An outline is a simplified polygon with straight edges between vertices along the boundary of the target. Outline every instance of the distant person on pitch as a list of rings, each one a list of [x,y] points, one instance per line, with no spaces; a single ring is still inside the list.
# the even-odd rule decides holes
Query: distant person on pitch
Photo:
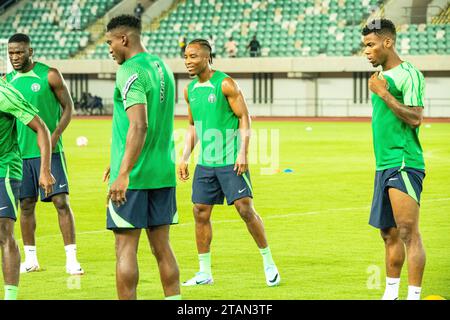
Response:
[[[257,245],[262,257],[266,283],[269,287],[279,285],[281,279],[270,250],[266,237],[262,220],[255,210],[253,203],[253,193],[248,166],[248,155],[250,139],[251,122],[244,96],[236,82],[226,74],[218,70],[212,70],[211,47],[207,40],[197,39],[190,42],[185,52],[185,64],[190,76],[196,78],[183,90],[188,110],[189,126],[185,141],[184,151],[178,169],[179,180],[185,181],[189,179],[188,161],[198,140],[201,145],[201,151],[193,179],[192,195],[193,211],[195,220],[196,238],[200,271],[192,278],[183,283],[184,286],[193,286],[213,283],[211,264],[211,254],[212,228],[210,219],[214,205],[223,204],[225,197],[228,205],[233,205],[243,220]],[[215,139],[207,139],[211,134],[215,135]]]
[[[74,216],[69,201],[69,185],[67,173],[67,168],[62,141],[62,134],[70,123],[74,107],[72,99],[61,73],[56,69],[32,60],[33,52],[30,38],[24,34],[18,33],[9,38],[8,45],[9,58],[14,70],[7,74],[6,78],[9,83],[22,93],[26,100],[37,108],[40,116],[51,132],[52,150],[52,165],[51,170],[56,180],[52,193],[46,195],[43,189],[39,188],[38,179],[39,168],[41,164],[41,158],[35,132],[19,122],[17,125],[19,145],[23,160],[23,179],[20,194],[20,204],[21,210],[20,221],[25,254],[25,260],[21,265],[21,272],[26,273],[40,270],[37,255],[35,239],[36,224],[35,209],[38,197],[44,202],[53,202],[58,214],[59,226],[62,234],[66,255],[66,273],[73,275],[82,275],[84,271],[77,260]]]

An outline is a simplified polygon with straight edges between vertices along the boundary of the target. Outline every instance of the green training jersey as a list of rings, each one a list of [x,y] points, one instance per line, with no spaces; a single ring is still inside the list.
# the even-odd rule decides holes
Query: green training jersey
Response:
[[[16,118],[24,125],[27,125],[35,116],[38,110],[25,100],[22,94],[2,79],[0,77],[0,178],[12,178],[20,180],[22,179],[22,160],[18,144],[16,124]]]
[[[57,126],[61,117],[61,107],[48,82],[48,74],[50,67],[37,61],[32,69],[25,73],[13,71],[6,76],[7,81],[14,86],[17,90],[21,92],[25,99],[39,110],[39,116],[44,122],[52,134]],[[36,138],[36,133],[28,127],[19,122],[17,126],[20,151],[23,159],[40,157],[40,152]],[[62,138],[60,138],[53,153],[63,152]]]
[[[199,155],[198,164],[211,167],[217,167],[235,164],[239,148],[239,120],[232,110],[228,101],[224,95],[221,87],[223,80],[229,76],[222,72],[216,70],[208,81],[201,83],[198,78],[192,81],[188,86],[188,99],[191,112],[194,122],[196,134],[200,142],[201,149]]]
[[[175,100],[175,85],[173,73],[167,65],[158,57],[145,52],[142,52],[125,61],[118,69],[116,77],[116,84],[114,94],[114,102],[112,134],[110,183],[114,182],[118,175],[125,151],[127,134],[129,126],[129,120],[126,113],[127,109],[137,104],[145,104],[147,108],[148,129],[146,139],[141,153],[130,174],[129,189],[155,189],[176,186],[175,173],[175,151],[173,137],[174,110]]]
[[[419,128],[413,128],[398,118],[380,97],[372,93],[373,115],[372,122],[374,150],[376,161],[376,170],[383,170],[389,168],[400,166],[405,166],[417,169],[424,169],[425,167],[422,149],[418,136],[419,132]],[[382,73],[387,82],[388,91],[401,103],[410,107],[423,107],[424,83],[424,78],[421,72],[408,62],[403,62],[398,66]]]

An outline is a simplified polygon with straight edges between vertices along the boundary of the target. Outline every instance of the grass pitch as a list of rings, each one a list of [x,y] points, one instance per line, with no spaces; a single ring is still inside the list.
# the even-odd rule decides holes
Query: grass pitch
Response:
[[[367,225],[373,188],[374,164],[370,123],[306,122],[262,122],[252,122],[257,132],[253,141],[256,146],[262,141],[262,130],[279,130],[279,164],[271,174],[262,174],[261,169],[269,166],[260,162],[250,166],[256,208],[263,220],[271,249],[282,278],[281,286],[273,288],[266,287],[261,258],[256,246],[233,207],[217,206],[213,213],[213,231],[212,254],[214,285],[182,289],[183,299],[380,299],[384,289],[384,246],[377,230]],[[37,211],[37,251],[40,264],[44,271],[21,275],[19,299],[116,299],[114,238],[112,232],[106,230],[105,200],[107,187],[101,180],[104,169],[108,163],[111,132],[111,120],[88,120],[74,119],[64,135],[65,150],[68,163],[71,204],[75,214],[77,237],[78,257],[86,273],[83,277],[69,277],[65,273],[65,255],[56,212],[51,204],[39,203]],[[432,123],[421,127],[421,139],[425,154],[427,171],[422,198],[420,226],[427,256],[422,296],[440,295],[450,299],[450,189],[448,185],[450,177],[450,123]],[[191,278],[198,268],[192,212],[191,182],[177,184],[177,198],[180,224],[171,228],[171,242],[180,267],[181,281]],[[138,291],[139,299],[163,299],[163,294],[155,261],[143,232],[139,250],[140,281]],[[401,283],[400,299],[406,298],[407,282],[405,265]],[[77,147],[75,141],[77,136],[87,136],[89,141],[88,147]],[[19,223],[16,223],[16,235],[23,258],[23,251]],[[176,120],[176,128],[186,128],[187,122],[183,120]],[[292,169],[292,173],[285,173],[284,169]],[[195,166],[191,163],[191,177]]]

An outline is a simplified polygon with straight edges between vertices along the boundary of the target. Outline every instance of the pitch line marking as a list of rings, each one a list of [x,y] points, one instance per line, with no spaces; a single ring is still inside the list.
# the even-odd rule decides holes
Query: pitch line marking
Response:
[[[352,211],[352,213],[356,210],[366,210],[370,209],[370,206],[364,206],[362,207],[355,207],[343,208],[327,209],[318,211],[314,211],[299,213],[293,213],[273,215],[268,216],[264,217],[264,220],[276,219],[280,218],[291,217],[303,216],[323,214],[323,213],[337,211]],[[110,230],[104,229],[103,230],[85,231],[76,233],[76,235],[86,235],[93,234],[110,232]],[[230,219],[226,220],[211,221],[213,224],[234,223],[238,222],[242,224],[242,219]],[[431,202],[450,201],[450,198],[439,198],[435,199],[425,199],[420,202]],[[55,234],[51,235],[48,235],[36,237],[36,239],[42,239],[56,237],[61,236],[61,234]],[[181,223],[174,226],[182,227],[194,225],[194,222],[189,222],[185,223]],[[20,241],[23,239],[18,239],[15,241]]]

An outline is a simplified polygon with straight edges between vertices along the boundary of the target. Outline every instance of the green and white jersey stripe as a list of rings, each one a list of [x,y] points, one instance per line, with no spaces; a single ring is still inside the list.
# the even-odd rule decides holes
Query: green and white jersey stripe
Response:
[[[377,170],[383,170],[394,167],[403,166],[419,169],[425,169],[422,147],[419,140],[419,128],[413,128],[398,118],[380,97],[372,93],[373,114],[372,119],[373,139]],[[422,73],[408,62],[403,62],[398,66],[382,73],[387,82],[387,89],[399,102],[409,107],[424,107],[424,94],[425,82]]]

